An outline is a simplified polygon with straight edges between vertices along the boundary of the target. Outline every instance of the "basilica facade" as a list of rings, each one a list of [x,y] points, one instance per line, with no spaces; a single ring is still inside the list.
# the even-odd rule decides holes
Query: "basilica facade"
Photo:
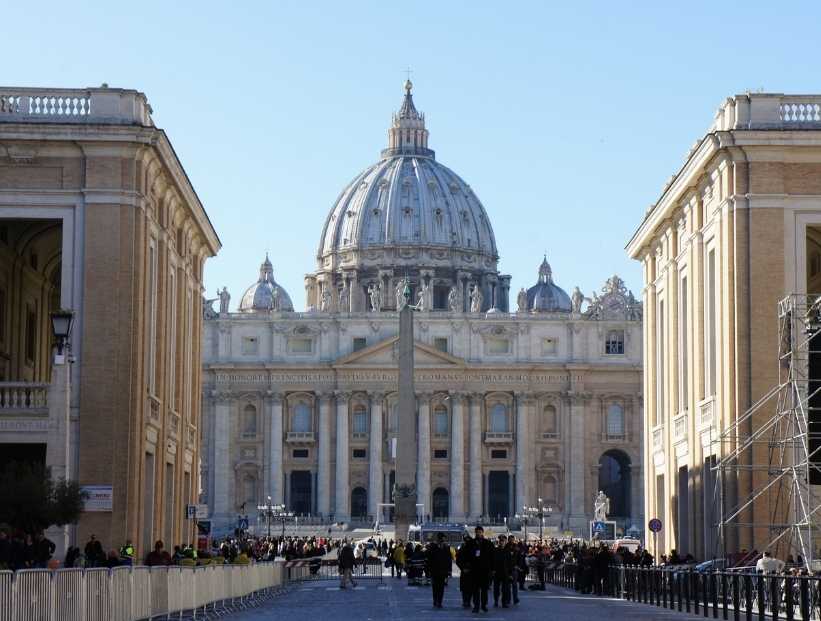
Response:
[[[414,319],[418,449],[417,490],[420,513],[433,518],[466,521],[513,519],[525,507],[542,502],[549,510],[546,526],[586,534],[597,492],[604,489],[611,501],[610,517],[623,529],[642,525],[642,307],[617,275],[586,297],[577,286],[570,296],[557,285],[547,258],[534,262],[534,285],[516,293],[516,309],[510,308],[510,276],[498,272],[499,255],[489,215],[468,184],[437,160],[429,145],[424,115],[416,110],[408,81],[402,106],[394,116],[379,161],[362,172],[342,191],[322,227],[314,272],[305,277],[306,312],[296,312],[290,296],[276,281],[269,256],[261,263],[257,280],[244,293],[233,311],[228,290],[204,306],[202,468],[203,493],[216,533],[234,527],[238,513],[254,519],[257,505],[269,497],[297,514],[344,522],[389,519],[397,440],[397,370],[398,310],[406,280],[418,310]]]

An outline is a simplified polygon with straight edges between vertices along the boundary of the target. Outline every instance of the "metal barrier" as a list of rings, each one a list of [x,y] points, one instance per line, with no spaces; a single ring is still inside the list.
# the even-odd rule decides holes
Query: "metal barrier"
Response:
[[[340,575],[338,561],[334,559],[316,557],[311,559],[304,559],[292,561],[286,561],[284,567],[290,575],[290,580],[318,580],[339,579]],[[383,580],[384,560],[377,558],[371,558],[364,565],[360,562],[353,567],[352,574],[354,580],[365,579],[372,579]]]
[[[309,574],[307,566],[284,569],[282,561],[244,565],[219,565],[195,567],[128,567],[80,569],[0,571],[0,621],[135,621],[158,618],[205,618],[208,612],[222,612],[256,606],[277,592],[289,581],[306,579]]]
[[[691,567],[613,565],[605,575],[591,579],[586,570],[572,564],[563,564],[547,574],[547,582],[585,592],[594,591],[631,601],[714,618],[751,621],[778,620],[795,621],[821,621],[821,579],[817,576],[799,576],[787,574],[761,574],[748,570],[705,572],[694,571]]]

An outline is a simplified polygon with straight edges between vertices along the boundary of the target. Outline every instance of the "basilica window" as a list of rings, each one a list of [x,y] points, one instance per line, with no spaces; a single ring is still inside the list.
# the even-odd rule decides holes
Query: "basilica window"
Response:
[[[558,437],[557,411],[554,405],[544,405],[542,412],[542,437],[545,439],[552,439]]]
[[[244,355],[254,355],[258,353],[258,344],[259,342],[257,337],[243,337],[241,345],[241,353]]]
[[[448,412],[445,406],[439,405],[434,408],[433,422],[434,424],[434,435],[444,437],[448,435],[448,429],[449,423],[448,416]]]
[[[364,337],[353,337],[353,347],[352,351],[354,352],[359,351],[363,349],[367,346],[367,339]]]
[[[310,406],[305,403],[299,403],[295,405],[293,412],[292,425],[292,431],[297,432],[310,432],[312,429],[312,419]]]
[[[359,434],[367,434],[368,430],[368,418],[365,406],[361,405],[354,406],[352,425],[352,431],[355,436]]]
[[[617,355],[624,354],[624,330],[611,330],[607,332],[607,336],[605,344],[605,353],[609,355]]]
[[[434,347],[438,350],[447,354],[448,350],[448,341],[447,337],[434,337]]]
[[[557,353],[557,338],[542,338],[542,356],[552,355]]]
[[[252,475],[248,474],[243,477],[243,502],[248,507],[256,506],[256,478]]]
[[[243,437],[252,437],[256,436],[257,430],[257,408],[253,405],[249,404],[244,407],[242,415],[242,433]]]
[[[622,406],[614,403],[609,405],[607,411],[607,434],[608,438],[623,438],[625,434],[625,425],[624,410]]]
[[[486,350],[488,354],[495,355],[500,355],[509,354],[511,350],[511,344],[509,339],[494,337],[486,339]]]
[[[288,347],[289,353],[298,354],[308,354],[312,353],[313,338],[296,337],[298,338],[288,338]]]
[[[490,414],[490,432],[495,433],[510,433],[510,424],[507,406],[501,403],[498,403],[492,406]]]

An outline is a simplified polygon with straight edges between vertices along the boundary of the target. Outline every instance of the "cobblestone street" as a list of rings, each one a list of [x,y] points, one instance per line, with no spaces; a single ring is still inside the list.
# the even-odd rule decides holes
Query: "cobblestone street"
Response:
[[[678,619],[684,621],[698,617],[643,604],[579,594],[573,591],[548,585],[547,592],[529,591],[521,595],[520,605],[507,609],[492,607],[492,594],[488,613],[475,614],[462,608],[457,582],[452,581],[446,591],[443,609],[433,609],[430,587],[410,587],[402,580],[386,578],[383,584],[373,581],[360,580],[356,589],[340,590],[336,581],[325,580],[297,585],[287,593],[258,608],[230,616],[234,621],[260,621],[272,619],[288,619],[314,621],[329,619],[337,621],[353,620],[360,621],[428,619],[482,619],[486,621],[499,621],[509,619],[546,619],[562,621],[620,619],[647,620]]]

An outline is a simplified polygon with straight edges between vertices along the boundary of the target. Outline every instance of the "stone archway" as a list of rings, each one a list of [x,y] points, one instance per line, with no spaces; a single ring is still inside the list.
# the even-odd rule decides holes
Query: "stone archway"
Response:
[[[605,452],[599,460],[599,466],[598,489],[604,492],[610,500],[610,509],[609,516],[615,518],[626,518],[631,517],[631,461],[628,455],[619,450],[612,449]]]
[[[363,518],[367,516],[367,490],[362,487],[355,487],[351,493],[351,518]]]
[[[442,487],[438,487],[433,492],[432,497],[432,517],[435,519],[447,519],[449,515],[449,494],[448,490]]]

